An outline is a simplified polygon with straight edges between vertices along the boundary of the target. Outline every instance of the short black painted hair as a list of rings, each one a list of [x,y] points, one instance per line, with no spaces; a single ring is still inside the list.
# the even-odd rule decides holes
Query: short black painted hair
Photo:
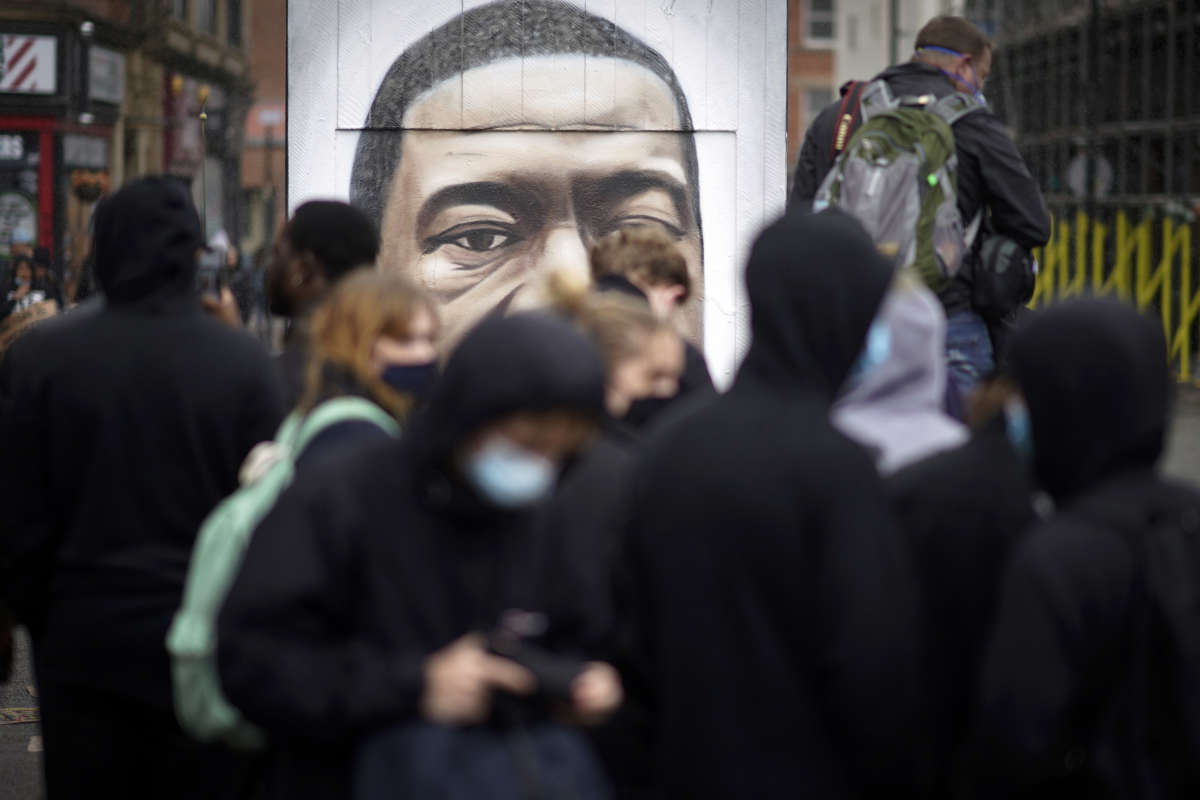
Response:
[[[286,227],[286,237],[293,250],[299,253],[310,252],[323,268],[326,280],[331,283],[357,268],[374,264],[379,253],[379,236],[377,227],[363,211],[341,201],[315,200],[306,202],[298,207]]]
[[[357,146],[350,185],[351,202],[363,209],[380,228],[391,180],[401,157],[401,142],[394,132],[401,128],[404,115],[417,97],[455,74],[517,56],[580,55],[615,58],[640,65],[664,80],[675,98],[682,133],[694,131],[687,100],[675,74],[662,55],[610,21],[558,0],[500,0],[462,13],[413,44],[394,61],[378,89]],[[684,134],[684,156],[693,213],[698,228],[700,221],[697,156],[693,136]]]

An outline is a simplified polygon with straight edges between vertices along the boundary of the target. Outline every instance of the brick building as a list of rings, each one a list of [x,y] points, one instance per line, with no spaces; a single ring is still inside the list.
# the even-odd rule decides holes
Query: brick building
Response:
[[[287,0],[254,0],[250,12],[250,32],[254,45],[249,51],[250,75],[254,85],[254,102],[245,120],[241,175],[244,213],[240,244],[243,254],[252,260],[272,244],[275,233],[286,220],[285,188],[286,184],[286,59],[287,43],[286,26],[282,24],[287,12]]]
[[[16,246],[46,245],[71,278],[86,253],[88,224],[97,198],[131,177],[154,173],[170,174],[189,186],[205,217],[208,232],[241,230],[241,165],[242,125],[250,100],[251,87],[247,57],[248,3],[243,0],[8,0],[0,6],[0,260]],[[207,111],[207,125],[201,130],[200,110]]]

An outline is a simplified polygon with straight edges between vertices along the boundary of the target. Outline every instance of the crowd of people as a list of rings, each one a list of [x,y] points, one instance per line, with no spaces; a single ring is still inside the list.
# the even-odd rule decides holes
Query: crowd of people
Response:
[[[1169,417],[1167,359],[1159,326],[1116,302],[1085,299],[1042,313],[1018,329],[1000,369],[972,394],[970,428],[944,413],[944,318],[930,295],[892,263],[849,215],[792,210],[761,233],[745,268],[754,340],[731,388],[720,395],[670,322],[671,303],[691,290],[665,236],[623,230],[595,244],[591,286],[558,274],[545,285],[547,309],[482,320],[439,364],[438,308],[417,285],[370,269],[379,243],[362,212],[333,201],[302,205],[281,235],[270,270],[277,308],[295,318],[287,350],[274,360],[247,334],[201,311],[193,285],[200,227],[186,195],[168,180],[141,179],[104,203],[96,225],[96,274],[103,294],[26,332],[3,358],[4,599],[33,636],[50,797],[93,797],[132,784],[147,797],[540,797],[985,796],[1180,797],[1197,788],[1186,651],[1171,649],[1147,570],[1153,536],[1196,534],[1200,496],[1155,474]],[[214,514],[283,459],[291,470],[253,519],[222,580],[212,578],[213,550],[245,514]],[[208,674],[211,692],[198,695],[190,674]],[[284,433],[323,414],[308,435]],[[1173,565],[1195,579],[1194,562]]]
[[[697,290],[674,237],[645,225],[609,232],[589,245],[590,281],[564,270],[543,277],[541,309],[489,314],[449,344],[436,300],[409,279],[377,269],[380,234],[363,210],[337,201],[304,202],[277,237],[265,278],[272,312],[290,321],[282,352],[272,355],[247,331],[232,296],[206,296],[196,279],[206,243],[187,192],[169,178],[136,179],[102,202],[95,216],[92,270],[99,290],[68,312],[26,327],[0,359],[1,601],[31,636],[41,713],[48,798],[766,798],[1182,798],[1200,793],[1200,493],[1158,474],[1170,417],[1170,381],[1162,327],[1119,302],[1092,297],[1004,321],[993,337],[961,281],[934,292],[848,213],[810,204],[818,145],[803,158],[793,205],[757,236],[744,268],[752,341],[729,389],[717,392],[700,350],[677,331],[679,309]],[[1018,197],[1028,173],[1000,141],[1000,171],[988,171],[994,117],[974,114],[965,203],[989,207],[992,233],[1037,245],[1045,205]],[[928,58],[884,74],[887,80],[981,88],[988,68],[941,40]],[[987,353],[963,355],[983,326]]]

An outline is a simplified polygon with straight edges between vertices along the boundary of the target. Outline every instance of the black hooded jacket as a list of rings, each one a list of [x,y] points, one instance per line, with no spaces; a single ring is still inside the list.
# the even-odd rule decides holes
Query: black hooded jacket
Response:
[[[753,342],[731,391],[660,430],[648,443],[634,480],[632,544],[639,646],[656,721],[654,759],[662,789],[667,797],[857,797],[864,787],[890,787],[888,796],[901,796],[914,779],[908,744],[918,740],[914,585],[899,556],[879,478],[868,455],[834,430],[828,419],[832,399],[862,349],[869,326],[892,279],[892,270],[856,221],[835,211],[814,215],[793,211],[767,228],[754,244],[747,269]]]
[[[895,518],[910,548],[921,592],[924,657],[922,668],[932,707],[931,734],[938,771],[936,797],[948,794],[952,757],[969,731],[969,717],[977,691],[978,671],[999,598],[1001,579],[1011,553],[1034,518],[1034,490],[1028,468],[1009,443],[1004,416],[999,414],[961,446],[927,458],[893,475],[886,483]]]
[[[40,677],[106,691],[170,710],[171,696],[164,638],[180,597],[196,531],[209,511],[236,487],[238,467],[252,446],[273,436],[283,411],[268,355],[254,340],[202,314],[194,289],[195,257],[201,242],[200,222],[184,190],[166,179],[148,177],[128,185],[99,207],[96,223],[96,274],[105,295],[32,331],[9,351],[0,373],[4,407],[0,435],[6,449],[0,484],[4,586],[12,606],[33,631]]]
[[[430,397],[402,439],[301,474],[257,530],[219,618],[219,669],[230,700],[272,737],[278,754],[271,774],[271,796],[329,798],[349,796],[350,754],[363,735],[417,718],[425,658],[467,633],[493,631],[503,611],[514,609],[544,613],[549,617],[548,648],[583,653],[595,628],[575,612],[570,569],[560,563],[559,537],[538,523],[540,509],[507,512],[489,504],[457,473],[454,454],[480,429],[515,412],[561,409],[602,416],[604,369],[593,347],[567,322],[539,313],[483,321],[456,349]]]
[[[1045,245],[1050,235],[1050,218],[1037,184],[1000,119],[988,108],[961,118],[953,127],[958,161],[958,205],[964,224],[969,223],[981,208],[990,212],[989,229],[1012,239],[1028,251]],[[843,99],[839,98],[819,114],[807,131],[796,166],[789,204],[810,209],[818,190],[834,163],[833,142]],[[896,97],[930,94],[940,97],[957,91],[948,78],[935,66],[918,62],[908,62],[890,67],[875,78],[886,81]],[[972,255],[951,285],[941,292],[940,297],[949,314],[969,308],[970,276],[983,236],[979,236]],[[842,88],[843,97],[848,90],[848,84]]]
[[[1198,785],[1148,791],[1146,779],[1161,780],[1167,764],[1148,753],[1147,743],[1166,742],[1159,754],[1183,743],[1152,726],[1143,736],[1135,735],[1130,720],[1146,718],[1145,697],[1131,690],[1130,672],[1141,615],[1134,603],[1142,578],[1143,542],[1168,520],[1200,519],[1200,496],[1194,490],[1168,483],[1154,471],[1163,448],[1168,417],[1169,382],[1165,344],[1160,324],[1113,300],[1080,300],[1049,310],[1017,333],[1010,352],[1011,369],[1024,394],[1032,423],[1036,481],[1055,498],[1057,512],[1033,528],[1018,546],[1004,582],[994,630],[984,661],[968,781],[975,797],[1134,798],[1197,796]],[[1200,563],[1179,563],[1181,581],[1200,582]],[[1154,680],[1166,680],[1174,663],[1155,662]]]

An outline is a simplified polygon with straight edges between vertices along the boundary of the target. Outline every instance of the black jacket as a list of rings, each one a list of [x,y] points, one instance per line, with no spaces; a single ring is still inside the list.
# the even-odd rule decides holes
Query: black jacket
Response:
[[[988,229],[1013,239],[1028,251],[1046,245],[1050,235],[1050,218],[1037,184],[1001,121],[990,109],[984,109],[967,115],[955,124],[954,131],[958,163],[958,205],[964,224],[969,223],[981,208],[989,212]],[[842,102],[840,98],[822,111],[808,129],[797,162],[789,204],[810,208],[815,195],[834,163],[833,143]],[[909,62],[890,67],[875,78],[885,80],[896,97],[930,94],[940,97],[957,91],[947,77],[936,67],[918,62]],[[955,281],[940,294],[948,313],[968,308],[970,295],[970,276],[983,234]]]
[[[912,556],[921,592],[924,655],[922,668],[932,706],[932,739],[938,771],[938,797],[948,794],[951,758],[969,730],[969,715],[976,695],[978,671],[998,600],[1003,571],[1011,552],[1034,518],[1032,482],[1028,468],[1009,444],[1003,416],[998,416],[961,447],[927,458],[891,476],[887,486],[894,514]]]
[[[652,436],[635,475],[632,531],[639,641],[655,716],[655,763],[665,796],[699,798],[807,796],[817,798],[857,797],[863,787],[888,787],[888,796],[902,796],[915,778],[908,745],[921,738],[917,722],[915,588],[900,559],[879,478],[868,455],[834,430],[828,420],[832,399],[859,352],[893,272],[857,222],[833,210],[819,215],[792,212],[766,229],[753,246],[747,271],[754,341],[732,389]]]
[[[195,253],[201,242],[199,221],[185,192],[164,179],[144,179],[127,186],[100,207],[96,224],[96,274],[105,295],[35,329],[13,346],[0,371],[0,388],[5,406],[0,437],[6,451],[0,479],[0,507],[4,507],[3,584],[13,608],[32,629],[40,676],[136,699],[170,710],[171,696],[164,637],[180,599],[193,541],[200,523],[217,502],[236,488],[238,467],[254,444],[272,438],[283,412],[269,357],[254,340],[202,314],[194,289]]]
[[[594,349],[567,323],[538,314],[484,321],[456,349],[423,411],[400,440],[302,473],[257,530],[219,618],[219,669],[228,697],[252,720],[267,731],[275,746],[270,796],[329,798],[349,796],[352,750],[365,735],[418,717],[425,658],[467,633],[493,631],[503,611],[516,608],[549,616],[548,648],[582,653],[594,627],[575,611],[576,596],[554,532],[538,524],[540,509],[509,513],[488,504],[459,475],[453,463],[456,450],[485,425],[516,411],[560,408],[602,414],[604,370]]]
[[[994,630],[984,661],[968,781],[975,797],[1144,798],[1197,796],[1200,785],[1148,786],[1185,762],[1171,759],[1172,747],[1197,748],[1162,728],[1149,708],[1149,696],[1135,691],[1130,679],[1142,615],[1135,600],[1145,579],[1141,567],[1145,537],[1167,521],[1200,520],[1200,494],[1157,477],[1154,467],[1162,451],[1168,416],[1167,356],[1160,324],[1115,301],[1087,300],[1056,307],[1028,324],[1013,340],[1010,365],[1028,404],[1034,435],[1035,477],[1058,503],[1054,516],[1033,528],[1018,547],[1005,579]],[[1151,659],[1151,681],[1165,687],[1180,663],[1155,651],[1145,651]],[[1183,581],[1200,582],[1200,563],[1177,563]],[[1147,722],[1150,727],[1139,735],[1134,721]]]

